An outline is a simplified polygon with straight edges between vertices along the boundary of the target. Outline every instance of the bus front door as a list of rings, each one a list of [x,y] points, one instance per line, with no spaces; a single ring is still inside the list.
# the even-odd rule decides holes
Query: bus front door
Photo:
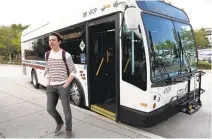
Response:
[[[94,24],[88,28],[89,48],[88,47],[89,55],[89,68],[88,74],[89,72],[90,99],[91,109],[94,111],[114,120],[115,120],[116,104],[116,99],[115,78],[115,44],[115,21],[109,21],[111,22],[107,22],[99,24]]]

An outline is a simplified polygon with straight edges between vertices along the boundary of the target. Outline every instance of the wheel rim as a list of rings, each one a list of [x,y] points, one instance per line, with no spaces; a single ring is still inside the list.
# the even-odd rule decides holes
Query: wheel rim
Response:
[[[71,95],[71,97],[75,104],[79,104],[80,98],[79,89],[78,91],[78,86],[74,83],[72,86],[71,91],[70,89]]]

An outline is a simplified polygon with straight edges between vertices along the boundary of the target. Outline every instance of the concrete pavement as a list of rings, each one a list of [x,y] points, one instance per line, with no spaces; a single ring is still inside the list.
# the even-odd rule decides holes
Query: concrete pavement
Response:
[[[73,128],[76,138],[95,138],[93,137],[106,138],[110,137],[113,138],[161,138],[163,137],[168,138],[211,138],[211,110],[212,106],[211,99],[211,91],[212,93],[211,83],[212,71],[206,71],[207,73],[203,79],[203,88],[207,90],[202,96],[203,106],[199,112],[191,116],[180,113],[171,118],[170,119],[150,128],[136,128],[112,121],[97,114],[71,105],[74,119],[74,123]],[[41,88],[38,90],[34,89],[27,79],[22,74],[20,66],[8,65],[0,65],[0,138],[6,137],[7,138],[13,137],[20,138],[24,137],[35,138],[54,138],[53,133],[55,127],[55,123],[46,111],[46,95],[45,97],[46,88]],[[57,108],[64,118],[60,102]],[[65,133],[63,128],[63,132],[58,137],[64,137]]]
[[[39,91],[35,89],[27,82],[25,78],[16,74],[16,76],[10,77],[4,76],[0,76],[0,138],[61,138],[65,137],[65,125],[62,131],[58,136],[54,136],[53,134],[55,127],[55,123],[46,110],[46,96],[44,88]],[[75,138],[163,138],[153,134],[121,123],[117,123],[100,115],[95,113],[75,106],[71,104],[71,108],[73,117],[73,131]],[[61,115],[64,121],[63,109],[60,100],[57,105],[57,109]]]
[[[53,120],[50,116],[46,111],[45,105],[46,97],[44,96],[38,97],[34,99],[30,100],[25,100],[12,95],[10,95],[4,92],[0,91],[0,100],[8,100],[7,103],[3,104],[4,101],[0,101],[1,106],[0,107],[1,114],[0,115],[0,133],[1,137],[10,138],[51,138],[55,137],[53,133],[55,126],[55,124]],[[73,130],[75,137],[80,138],[137,138],[137,137],[141,138],[145,138],[158,137],[158,136],[127,126],[123,124],[118,124],[115,122],[110,120],[90,111],[84,110],[72,105],[71,104],[71,108],[73,116]],[[57,109],[62,116],[64,121],[64,117],[61,103],[59,101]],[[57,137],[64,137],[65,133],[65,125],[62,132]]]

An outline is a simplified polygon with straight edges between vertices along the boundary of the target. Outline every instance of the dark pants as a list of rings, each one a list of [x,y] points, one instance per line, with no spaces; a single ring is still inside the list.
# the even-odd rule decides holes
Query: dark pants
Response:
[[[49,114],[53,117],[58,125],[63,123],[63,121],[60,115],[56,109],[56,106],[58,102],[59,96],[60,98],[62,103],[63,109],[65,115],[66,127],[66,131],[71,131],[72,129],[72,115],[70,105],[70,98],[69,87],[65,88],[64,89],[63,85],[55,85],[57,86],[48,85],[47,88],[47,110]]]

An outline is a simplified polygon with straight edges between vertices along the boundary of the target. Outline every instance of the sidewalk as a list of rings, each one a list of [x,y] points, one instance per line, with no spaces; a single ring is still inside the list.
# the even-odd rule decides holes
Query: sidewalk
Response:
[[[43,93],[36,92],[23,89],[21,93],[32,93],[36,96],[32,96],[28,97],[22,95],[19,98],[17,94],[5,92],[6,87],[1,86],[0,91],[0,138],[55,138],[55,137],[53,133],[55,128],[55,123],[46,110],[46,95]],[[75,138],[163,138],[156,135],[134,128],[111,120],[101,116],[95,113],[75,106],[71,104],[71,108],[73,117],[73,131]],[[61,103],[59,100],[57,107],[57,109],[60,113],[64,121],[64,117]],[[65,136],[65,125],[61,132],[56,138],[64,138]]]
[[[54,138],[53,133],[55,127],[55,123],[46,110],[46,89],[42,88],[37,90],[33,88],[32,84],[30,84],[28,79],[24,76],[22,76],[22,70],[20,66],[6,65],[0,65],[0,138],[39,138]],[[211,88],[210,76],[212,75],[212,71],[208,71],[204,70],[208,73],[204,76],[203,87],[208,92],[203,95],[202,99],[204,103],[203,108],[196,115],[190,116],[180,114],[167,121],[155,126],[152,128],[144,128],[145,131],[122,124],[108,119],[90,111],[71,105],[73,117],[73,131],[76,138],[163,138],[161,137],[150,133],[159,134],[164,137],[171,138],[189,138],[194,137],[207,138],[211,137],[210,127],[211,116],[210,112],[211,106],[210,96]],[[64,120],[64,117],[60,101],[57,107]],[[55,137],[61,138],[65,137],[65,126],[60,135]]]

